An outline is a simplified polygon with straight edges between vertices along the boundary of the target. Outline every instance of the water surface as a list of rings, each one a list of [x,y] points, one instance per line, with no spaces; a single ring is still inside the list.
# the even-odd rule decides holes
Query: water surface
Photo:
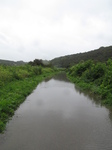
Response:
[[[70,83],[64,76],[61,75],[54,78],[45,81],[39,84],[32,94],[28,96],[26,100],[19,108],[15,113],[14,117],[8,122],[6,132],[2,135],[0,135],[0,150],[112,150],[112,112],[108,109],[98,104],[89,96],[82,93],[77,89],[75,88],[74,84]]]

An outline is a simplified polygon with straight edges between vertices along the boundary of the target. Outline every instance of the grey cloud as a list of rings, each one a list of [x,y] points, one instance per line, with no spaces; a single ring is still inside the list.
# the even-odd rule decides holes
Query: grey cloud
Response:
[[[0,56],[3,58],[18,59],[16,60],[22,59],[28,61],[38,58],[47,59],[51,59],[58,56],[87,51],[93,49],[97,48],[101,46],[106,46],[111,45],[112,34],[112,10],[111,8],[112,4],[112,0],[47,0],[49,1],[44,0],[40,1],[34,0],[5,0],[0,2],[0,7],[3,9],[0,9],[0,18],[1,22],[0,27]]]

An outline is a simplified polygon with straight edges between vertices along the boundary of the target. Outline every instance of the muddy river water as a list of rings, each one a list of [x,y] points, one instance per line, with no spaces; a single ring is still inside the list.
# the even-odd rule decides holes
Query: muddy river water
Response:
[[[51,79],[44,81],[38,85],[36,89],[32,93],[32,94],[27,97],[25,102],[19,107],[15,114],[9,122],[7,126],[6,130],[4,134],[0,134],[0,150],[112,150],[112,111],[99,104],[92,98],[88,95],[80,92],[75,86],[75,85],[71,83],[67,80],[65,76],[59,75]]]

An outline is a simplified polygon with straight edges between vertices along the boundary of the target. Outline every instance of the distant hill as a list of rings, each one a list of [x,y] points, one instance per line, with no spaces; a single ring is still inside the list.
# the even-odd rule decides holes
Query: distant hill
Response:
[[[66,68],[75,64],[79,63],[81,61],[85,61],[89,59],[91,59],[95,61],[99,61],[103,62],[109,60],[107,59],[112,58],[112,46],[108,46],[110,47],[101,47],[98,49],[87,52],[75,54],[69,55],[64,56],[52,59],[51,62],[52,65],[58,67],[62,67]]]
[[[15,65],[22,65],[26,63],[27,62],[20,61],[16,61],[4,60],[0,59],[0,64],[8,65],[12,65],[10,66]]]

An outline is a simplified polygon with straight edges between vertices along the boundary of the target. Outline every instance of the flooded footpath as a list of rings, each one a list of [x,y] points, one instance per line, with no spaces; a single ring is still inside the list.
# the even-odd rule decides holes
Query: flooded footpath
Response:
[[[65,75],[58,75],[54,77],[39,84],[32,94],[27,97],[25,101],[18,109],[7,125],[6,130],[4,134],[0,134],[0,150],[112,150],[112,111],[103,106],[98,103],[96,103],[94,99],[89,97],[87,94],[82,93],[76,88],[74,84],[71,83],[67,80]]]

